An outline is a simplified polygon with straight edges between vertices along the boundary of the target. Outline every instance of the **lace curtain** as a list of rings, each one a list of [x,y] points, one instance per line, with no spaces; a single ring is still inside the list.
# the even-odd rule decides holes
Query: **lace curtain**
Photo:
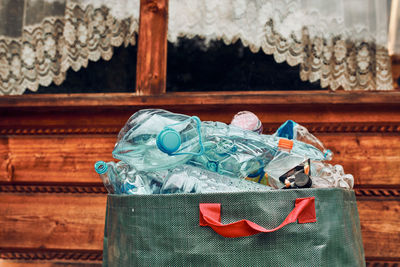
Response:
[[[193,0],[191,1],[170,1],[169,40],[174,41],[180,36],[186,36],[191,37],[195,35],[203,36],[207,40],[218,38],[224,40],[226,45],[239,39],[254,52],[261,49],[267,54],[272,54],[278,63],[286,61],[291,66],[300,64],[300,76],[302,80],[313,82],[319,80],[322,88],[329,86],[333,91],[341,87],[345,90],[392,90],[391,64],[387,49],[388,9],[388,2],[381,0],[235,0]]]
[[[139,0],[5,0],[0,0],[0,94],[20,95],[27,89],[36,91],[39,85],[49,86],[52,82],[58,85],[65,81],[67,69],[71,68],[76,71],[87,66],[89,60],[96,61],[102,58],[106,60],[112,59],[113,47],[124,45],[135,45],[135,35],[138,31],[139,11]]]
[[[168,41],[177,42],[179,37],[201,36],[207,44],[210,40],[221,39],[228,44],[240,40],[254,52],[261,50],[268,54],[272,54],[277,62],[286,62],[292,66],[300,64],[300,76],[302,80],[314,82],[319,80],[322,87],[328,87],[333,90],[341,87],[347,90],[392,90],[391,66],[387,48],[387,38],[389,14],[389,2],[380,0],[190,0],[169,0]],[[34,91],[41,85],[47,86],[52,82],[59,85],[65,80],[66,72],[70,67],[75,71],[87,66],[89,60],[96,61],[102,58],[108,61],[112,56],[113,47],[135,45],[135,36],[138,31],[139,11],[139,0],[1,0],[0,8],[0,94],[21,94],[27,89]]]

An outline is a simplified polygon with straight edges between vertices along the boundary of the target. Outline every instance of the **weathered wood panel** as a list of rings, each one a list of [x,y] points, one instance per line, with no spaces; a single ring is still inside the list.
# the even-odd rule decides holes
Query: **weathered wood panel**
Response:
[[[390,258],[397,258],[400,262],[400,215],[400,199],[386,200],[372,200],[366,200],[358,201],[358,207],[365,253],[366,257],[372,258],[376,257],[381,258],[385,257]]]
[[[66,182],[70,183],[83,182],[99,182],[100,180],[94,170],[94,163],[99,160],[109,161],[113,159],[111,153],[117,136],[86,136],[82,135],[74,136],[63,136],[11,136],[7,138],[0,138],[0,157],[6,159],[0,171],[0,181],[18,181],[41,182]]]
[[[327,147],[333,151],[334,156],[331,164],[339,164],[343,165],[345,172],[354,175],[356,185],[367,185],[371,187],[378,185],[394,186],[399,184],[400,170],[400,135],[381,135],[341,134],[335,135],[322,135],[318,136]]]
[[[0,198],[0,248],[14,247],[19,248],[73,249],[84,249],[101,250],[104,230],[105,211],[106,203],[106,195],[64,194],[2,194]]]
[[[94,163],[98,160],[108,161],[113,159],[111,154],[116,140],[116,134],[111,135],[75,135],[15,136],[8,136],[0,138],[0,159],[1,157],[0,181],[29,182],[38,182],[95,183],[100,181],[93,168]],[[338,134],[334,135],[328,134],[317,135],[323,143],[335,153],[331,164],[343,164],[345,172],[353,174],[357,185],[398,185],[400,169],[400,135],[384,135]]]
[[[167,47],[167,31],[168,9],[168,0],[140,0],[140,16],[137,60],[136,83],[136,90],[137,94],[142,95],[165,93],[166,89]]]
[[[145,96],[139,96],[127,93],[113,93],[101,94],[97,93],[89,94],[51,94],[15,96],[4,96],[0,97],[0,108],[15,109],[29,108],[36,107],[40,109],[57,107],[70,109],[77,108],[93,108],[122,107],[133,109],[153,106],[174,106],[180,108],[186,107],[187,110],[196,110],[202,107],[205,109],[211,105],[221,106],[232,105],[262,105],[266,108],[271,105],[275,107],[279,105],[296,108],[300,105],[309,106],[323,106],[328,109],[333,105],[340,107],[340,105],[355,105],[358,107],[368,105],[368,107],[379,105],[385,107],[389,104],[398,105],[400,101],[400,91],[378,92],[353,92],[339,91],[333,92],[327,91],[249,91],[199,92],[184,92]],[[374,110],[377,115],[383,110]],[[196,109],[192,107],[196,105]]]

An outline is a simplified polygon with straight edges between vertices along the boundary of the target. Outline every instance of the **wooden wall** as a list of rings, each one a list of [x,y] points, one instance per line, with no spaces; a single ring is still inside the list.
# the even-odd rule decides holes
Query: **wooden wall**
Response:
[[[333,162],[344,165],[345,171],[354,175],[356,182],[355,190],[357,198],[366,258],[369,266],[400,266],[400,92],[387,93],[299,92],[250,92],[244,93],[223,92],[225,93],[165,94],[157,96],[136,96],[129,94],[79,95],[49,95],[0,98],[0,265],[19,266],[29,264],[100,265],[102,257],[102,244],[106,199],[105,190],[93,168],[94,163],[98,160],[112,160],[111,153],[119,130],[133,113],[142,108],[163,108],[176,112],[199,116],[203,120],[216,120],[229,122],[234,114],[241,110],[250,110],[260,116],[264,126],[264,133],[271,133],[285,120],[292,119],[304,125],[325,143],[334,153]]]

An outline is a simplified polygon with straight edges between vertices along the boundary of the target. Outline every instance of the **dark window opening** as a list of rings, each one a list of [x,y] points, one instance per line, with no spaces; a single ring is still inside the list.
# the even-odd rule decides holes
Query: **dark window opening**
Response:
[[[167,91],[171,92],[182,91],[266,91],[278,90],[280,91],[295,90],[323,90],[320,86],[319,81],[313,83],[301,81],[299,74],[299,66],[292,67],[285,63],[276,63],[272,55],[267,55],[261,50],[257,53],[253,53],[238,40],[235,44],[225,45],[223,41],[212,41],[207,47],[202,39],[198,38],[191,39],[181,38],[177,45],[168,43],[167,70]]]
[[[177,45],[168,43],[167,69],[167,92],[222,91],[270,91],[275,90],[279,91],[296,90],[323,90],[320,86],[318,81],[314,83],[300,81],[299,72],[299,66],[291,67],[286,63],[276,63],[272,56],[268,55],[261,51],[253,53],[239,41],[231,45],[226,45],[221,41],[212,41],[207,47],[200,38],[188,39],[182,38]],[[68,69],[66,80],[59,87],[53,83],[48,87],[40,86],[37,92],[26,90],[25,94],[59,94],[90,93],[135,92],[137,55],[137,46],[114,48],[114,54],[110,61],[100,60],[96,62],[89,62],[87,68],[81,68],[78,72]]]
[[[47,87],[41,85],[36,93],[26,89],[25,94],[62,94],[85,93],[104,93],[129,92],[131,93],[135,91],[137,55],[137,46],[129,46],[127,47],[122,47],[114,48],[114,53],[112,57],[109,61],[102,60],[102,59],[96,62],[89,61],[87,68],[82,67],[79,71],[76,72],[70,68],[67,72],[66,79],[62,84],[58,86],[53,83]]]

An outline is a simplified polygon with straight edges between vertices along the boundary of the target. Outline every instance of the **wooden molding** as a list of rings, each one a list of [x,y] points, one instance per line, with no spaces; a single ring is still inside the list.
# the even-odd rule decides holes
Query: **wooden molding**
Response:
[[[85,194],[106,194],[107,192],[105,188],[102,183],[78,183],[74,184],[62,183],[51,183],[47,182],[39,183],[18,183],[4,182],[0,182],[0,193],[62,193]]]
[[[19,260],[30,261],[43,260],[47,261],[56,260],[73,261],[101,262],[102,260],[103,254],[101,250],[78,250],[56,249],[41,249],[29,248],[25,249],[11,248],[0,248],[0,259],[7,260]],[[396,267],[400,265],[400,258],[382,258],[366,257],[366,267]]]
[[[365,198],[369,199],[372,198],[395,198],[400,200],[400,187],[398,188],[389,188],[381,186],[382,187],[376,186],[372,187],[355,187],[354,190],[358,200]]]
[[[298,122],[307,128],[311,133],[400,133],[400,122],[339,122],[323,123],[319,122],[315,123],[304,123]],[[272,124],[264,123],[263,126],[264,131],[262,132],[269,134],[274,133],[281,124]]]
[[[120,128],[114,127],[106,127],[86,128],[82,128],[78,127],[76,128],[66,127],[50,128],[52,127],[28,128],[21,128],[23,127],[15,128],[0,128],[0,135],[69,135],[80,134],[78,135],[87,134],[111,134],[116,135],[120,130]]]
[[[34,95],[12,96],[0,96],[0,109],[5,108],[50,108],[73,107],[100,108],[109,107],[128,107],[132,108],[177,106],[196,106],[225,105],[282,105],[286,106],[299,105],[316,105],[320,104],[324,105],[351,104],[357,105],[394,104],[400,104],[400,91],[380,92],[350,92],[340,91],[336,92],[322,91],[239,91],[237,92],[229,91],[223,92],[204,92],[182,93],[168,93],[160,95],[140,96],[127,93],[93,94],[50,94]]]
[[[76,183],[72,184],[64,183],[53,183],[49,182],[37,183],[30,183],[0,182],[0,193],[59,193],[63,194],[67,193],[78,194],[108,194],[102,183]],[[357,199],[361,199],[368,198],[366,199],[377,198],[391,198],[400,199],[400,187],[375,186],[367,187],[366,186],[360,187],[356,185],[354,189]]]
[[[370,257],[366,257],[366,266],[369,267],[396,267],[400,266],[400,258],[384,258]]]
[[[30,260],[28,261],[37,260],[58,260],[81,261],[102,261],[102,254],[103,254],[101,250],[79,250],[57,249],[43,249],[29,248],[25,249],[15,248],[0,248],[0,259],[9,260]]]
[[[304,123],[298,122],[307,128],[312,133],[400,133],[400,122],[346,122],[340,123],[336,122],[328,123]],[[89,135],[98,134],[107,134],[116,135],[121,129],[117,127],[93,127],[89,128],[83,127],[67,127],[69,126],[53,128],[46,126],[36,128],[26,127],[8,127],[0,125],[0,135],[75,135],[77,134],[82,135],[91,134]],[[280,124],[272,123],[263,123],[264,134],[271,134],[276,131]]]

